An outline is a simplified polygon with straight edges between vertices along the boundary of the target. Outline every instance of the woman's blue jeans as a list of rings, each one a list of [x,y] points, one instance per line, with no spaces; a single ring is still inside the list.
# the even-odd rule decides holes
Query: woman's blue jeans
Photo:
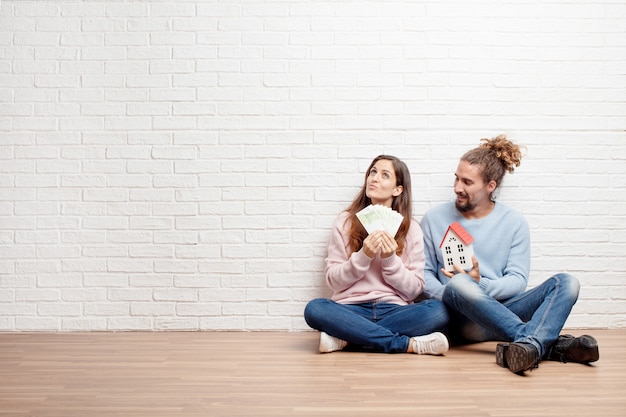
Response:
[[[451,330],[465,342],[478,342],[492,340],[499,341],[532,343],[537,349],[542,358],[556,340],[578,297],[580,285],[575,277],[565,272],[553,276],[540,285],[503,302],[499,302],[484,292],[475,280],[466,274],[457,274],[449,281],[444,290],[443,302],[452,309]]]
[[[448,312],[444,304],[437,300],[426,300],[415,304],[403,305],[373,302],[358,304],[340,304],[330,299],[320,298],[309,301],[304,312],[304,317],[308,325],[313,328],[345,341],[353,345],[377,352],[398,353],[407,351],[411,337],[423,335],[438,331],[442,331],[446,328],[449,318]]]

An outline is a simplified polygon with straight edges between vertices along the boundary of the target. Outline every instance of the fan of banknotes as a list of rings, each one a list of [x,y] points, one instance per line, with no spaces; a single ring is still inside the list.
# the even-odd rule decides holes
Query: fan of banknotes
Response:
[[[403,216],[396,211],[383,205],[376,204],[374,205],[370,205],[355,214],[369,234],[378,230],[385,230],[394,238],[403,220]]]

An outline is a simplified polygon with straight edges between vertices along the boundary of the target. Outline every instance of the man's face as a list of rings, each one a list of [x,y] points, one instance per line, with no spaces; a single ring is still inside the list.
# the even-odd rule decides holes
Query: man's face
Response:
[[[466,161],[461,160],[458,165],[457,170],[455,174],[454,191],[457,197],[455,202],[457,210],[463,213],[472,213],[491,206],[491,194],[495,189],[495,180],[485,184],[482,177],[482,167],[479,165],[473,165]]]

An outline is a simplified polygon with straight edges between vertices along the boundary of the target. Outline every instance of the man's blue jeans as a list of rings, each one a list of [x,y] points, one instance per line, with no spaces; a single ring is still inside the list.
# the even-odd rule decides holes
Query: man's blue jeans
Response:
[[[304,317],[308,325],[313,328],[357,346],[377,352],[398,353],[407,351],[411,337],[423,335],[438,331],[442,331],[446,328],[449,318],[447,309],[441,301],[435,300],[428,300],[405,306],[387,303],[340,304],[329,299],[320,298],[309,301],[304,312]]]
[[[443,296],[444,303],[460,315],[452,320],[451,327],[464,341],[475,342],[493,340],[511,342],[521,342],[530,343],[537,347],[540,357],[546,355],[550,347],[556,340],[578,297],[580,285],[576,278],[564,272],[553,276],[540,285],[503,302],[499,302],[484,292],[475,280],[466,274],[457,274],[446,285]]]

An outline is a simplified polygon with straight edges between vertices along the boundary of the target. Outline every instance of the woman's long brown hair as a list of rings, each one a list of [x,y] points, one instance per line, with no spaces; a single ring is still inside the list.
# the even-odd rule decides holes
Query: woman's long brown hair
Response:
[[[350,233],[350,247],[353,252],[359,251],[362,248],[364,239],[369,235],[356,216],[356,213],[371,204],[371,200],[366,194],[367,179],[373,166],[380,160],[387,160],[391,162],[394,168],[396,179],[396,186],[403,186],[403,192],[398,196],[393,197],[391,208],[398,212],[403,216],[403,220],[396,234],[395,239],[398,244],[397,254],[400,255],[404,248],[405,240],[411,224],[412,216],[412,197],[410,173],[405,163],[395,156],[385,155],[379,155],[372,161],[367,170],[365,176],[364,185],[351,204],[346,210],[349,214],[347,221],[351,222]]]

